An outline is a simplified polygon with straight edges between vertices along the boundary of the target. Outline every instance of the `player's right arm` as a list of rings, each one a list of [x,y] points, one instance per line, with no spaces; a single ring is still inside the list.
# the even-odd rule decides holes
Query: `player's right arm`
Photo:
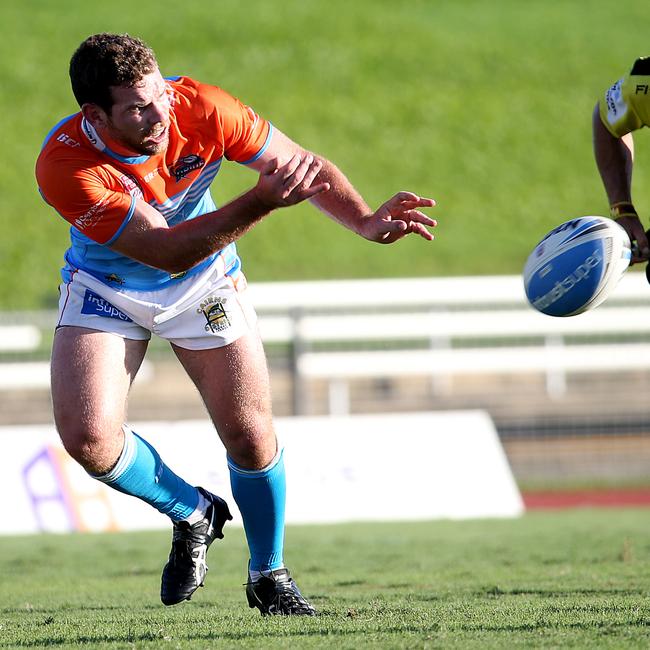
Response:
[[[313,184],[321,168],[321,162],[311,156],[305,157],[293,156],[286,164],[279,166],[277,160],[270,160],[260,172],[256,186],[218,209],[174,226],[170,228],[162,215],[146,202],[138,199],[132,217],[119,236],[110,246],[113,250],[147,265],[172,273],[177,273],[187,270],[239,238],[274,209],[294,205],[329,189],[328,183]]]
[[[172,274],[186,271],[240,237],[274,209],[299,203],[329,189],[329,185],[316,178],[321,168],[321,162],[311,156],[306,157],[294,156],[282,165],[275,158],[268,161],[260,171],[257,184],[248,191],[216,210],[170,227],[162,214],[143,200],[134,198],[114,183],[111,177],[89,160],[66,165],[66,160],[53,162],[41,157],[37,163],[37,177],[42,195],[60,214],[88,238],[134,260]]]

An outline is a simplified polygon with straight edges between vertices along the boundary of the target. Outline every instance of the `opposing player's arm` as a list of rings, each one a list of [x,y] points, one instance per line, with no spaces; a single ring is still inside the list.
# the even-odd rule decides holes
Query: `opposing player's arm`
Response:
[[[177,273],[187,270],[240,237],[274,209],[296,204],[328,189],[327,184],[314,182],[321,168],[320,162],[311,156],[302,157],[295,155],[282,164],[276,159],[267,160],[261,170],[256,186],[217,210],[171,227],[159,212],[142,200],[137,200],[132,217],[115,241],[109,245],[113,250],[150,266],[172,273]]]
[[[428,228],[436,226],[437,222],[421,212],[418,208],[434,206],[435,202],[431,199],[420,197],[410,192],[398,192],[374,212],[341,170],[332,162],[326,158],[313,154],[320,161],[322,168],[318,175],[318,181],[328,183],[330,190],[311,197],[311,202],[323,212],[342,225],[368,240],[383,243],[392,243],[410,233],[414,233],[428,240],[434,239]],[[270,159],[288,160],[292,155],[306,156],[308,152],[276,128],[267,148],[259,158],[248,166],[259,170]]]
[[[631,184],[634,155],[634,146],[632,134],[628,133],[621,137],[614,136],[605,126],[600,115],[600,107],[597,103],[593,112],[592,121],[593,141],[595,160],[609,200],[610,205],[625,202],[631,202]]]
[[[647,236],[644,227],[636,213],[631,196],[631,188],[634,159],[634,143],[631,131],[619,137],[612,134],[605,125],[601,116],[600,104],[596,104],[592,117],[593,148],[597,167],[601,177],[609,202],[611,214],[627,232],[632,242],[636,242],[635,250],[639,252],[633,255],[631,262],[635,263],[647,260],[650,254]]]

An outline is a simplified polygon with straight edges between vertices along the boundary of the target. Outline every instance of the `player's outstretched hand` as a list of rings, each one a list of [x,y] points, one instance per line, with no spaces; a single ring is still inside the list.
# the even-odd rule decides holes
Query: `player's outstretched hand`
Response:
[[[428,198],[424,198],[410,192],[404,191],[397,193],[363,221],[360,234],[369,240],[381,243],[392,243],[411,233],[416,234],[427,240],[433,240],[434,236],[428,229],[437,226],[437,221],[431,218],[418,209],[435,206],[435,200]]]
[[[322,167],[322,162],[310,154],[302,157],[296,153],[287,163],[280,165],[277,159],[270,160],[262,169],[255,190],[256,195],[262,203],[270,208],[276,208],[294,205],[330,189],[330,185],[326,182],[315,184],[316,178]]]

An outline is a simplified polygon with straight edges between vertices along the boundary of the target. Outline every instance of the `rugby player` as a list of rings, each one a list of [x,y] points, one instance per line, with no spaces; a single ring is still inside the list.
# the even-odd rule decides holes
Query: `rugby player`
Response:
[[[241,513],[250,553],[246,591],[248,604],[265,615],[315,615],[314,607],[302,596],[284,563],[285,468],[273,428],[268,371],[235,241],[274,210],[308,200],[342,226],[371,241],[390,244],[412,233],[429,241],[436,222],[419,209],[434,206],[434,200],[401,191],[373,212],[334,163],[301,147],[225,90],[184,76],[163,78],[153,51],[139,39],[126,35],[102,33],[88,37],[73,54],[69,67],[72,89],[81,110],[57,123],[48,134],[35,167],[41,196],[71,225],[61,282],[59,317],[52,350],[52,394],[55,422],[66,451],[92,476],[115,489],[141,499],[171,518],[173,529],[171,553],[162,573],[161,598],[165,606],[187,601],[203,582],[207,571],[206,552],[232,515],[223,499],[185,481],[163,462],[155,448],[125,424],[129,388],[142,362],[152,333],[167,340],[199,391],[226,451],[233,497]],[[241,163],[259,174],[253,188],[217,209],[208,189],[225,160]]]

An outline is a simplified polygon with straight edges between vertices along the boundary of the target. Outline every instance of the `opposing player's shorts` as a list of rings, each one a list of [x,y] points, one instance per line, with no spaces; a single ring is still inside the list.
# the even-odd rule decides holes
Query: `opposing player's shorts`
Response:
[[[127,339],[149,340],[152,333],[185,349],[206,349],[222,347],[236,340],[247,332],[256,328],[257,317],[253,307],[247,298],[245,277],[240,271],[233,277],[224,275],[216,263],[199,274],[160,290],[152,291],[136,291],[110,287],[83,271],[74,271],[70,282],[60,285],[59,318],[57,326],[78,326],[116,334]]]

